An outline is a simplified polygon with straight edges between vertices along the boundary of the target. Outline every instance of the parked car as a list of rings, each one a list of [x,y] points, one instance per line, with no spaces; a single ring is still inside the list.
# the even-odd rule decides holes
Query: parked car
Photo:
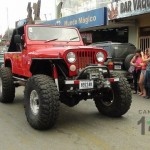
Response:
[[[4,64],[4,53],[7,52],[8,48],[7,46],[0,46],[0,69]]]
[[[106,62],[105,61],[105,65],[107,65],[110,71],[118,72],[119,73],[125,76],[128,80],[132,80],[132,74],[128,72],[128,70],[130,66],[130,62],[132,58],[133,57],[136,50],[136,48],[133,44],[129,43],[122,43],[107,41],[103,42],[98,42],[90,44],[92,46],[100,48],[104,48],[107,52],[108,54],[108,58]]]

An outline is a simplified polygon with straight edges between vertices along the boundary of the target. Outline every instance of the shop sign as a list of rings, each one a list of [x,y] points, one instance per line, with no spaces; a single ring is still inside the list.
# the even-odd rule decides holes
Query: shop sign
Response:
[[[110,20],[122,18],[126,17],[133,16],[141,14],[148,13],[150,12],[150,0],[121,0],[117,2],[115,2],[108,4],[107,9],[108,7],[108,20]]]
[[[74,15],[69,16],[58,19],[47,21],[43,23],[46,24],[59,25],[64,26],[74,26],[80,29],[84,28],[88,28],[90,27],[106,25],[107,21],[107,8],[100,8],[98,9],[97,9],[81,13]]]

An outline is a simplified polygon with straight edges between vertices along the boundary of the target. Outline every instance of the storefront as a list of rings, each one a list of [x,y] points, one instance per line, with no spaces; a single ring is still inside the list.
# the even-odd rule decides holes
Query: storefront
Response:
[[[107,8],[104,7],[83,12],[77,14],[73,14],[79,11],[74,11],[73,8],[69,10],[73,15],[68,16],[58,19],[45,22],[45,23],[49,24],[58,25],[73,26],[77,27],[80,31],[82,36],[87,38],[87,39],[89,43],[93,42],[102,41],[126,42],[128,42],[133,44],[137,47],[141,47],[139,48],[144,49],[150,46],[150,23],[148,19],[149,17],[150,19],[150,0],[124,0],[116,1],[111,3],[111,0],[110,1],[110,3],[106,2],[108,3]],[[70,3],[66,3],[67,5],[64,9],[70,8],[70,5],[75,6],[75,1],[70,1]],[[103,1],[100,1],[101,3],[96,3],[99,2],[95,0],[94,7],[100,7],[102,2]],[[85,3],[88,4],[90,3]],[[85,8],[87,7],[82,7]]]
[[[148,18],[150,18],[150,0],[140,0],[136,1],[132,0],[120,0],[120,1],[108,4],[108,16],[109,24],[126,24],[128,28],[129,32],[128,33],[128,42],[132,43],[137,47],[141,48],[143,50],[149,47],[150,47],[150,22]]]
[[[57,25],[74,26],[78,28],[82,36],[82,37],[86,37],[89,44],[93,42],[105,41],[122,42],[128,42],[128,25],[120,24],[115,25],[110,23],[108,26],[107,9],[108,8],[103,6],[107,6],[111,1],[112,0],[94,0],[92,1],[88,0],[84,1],[80,1],[80,2],[76,0],[76,1],[71,0],[69,1],[64,1],[63,4],[64,4],[62,7],[62,16],[65,16],[63,17],[58,19],[45,22],[45,23]],[[91,4],[92,2],[92,6]]]

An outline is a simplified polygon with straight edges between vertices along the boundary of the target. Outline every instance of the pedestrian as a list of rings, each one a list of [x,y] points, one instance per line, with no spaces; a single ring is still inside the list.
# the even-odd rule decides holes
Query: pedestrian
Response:
[[[145,73],[144,84],[146,91],[146,95],[148,95],[143,98],[149,99],[150,97],[150,57],[147,58],[144,58],[144,54],[145,53],[141,52],[142,60],[145,62],[147,62],[146,72]],[[148,55],[150,56],[150,48],[148,48]]]
[[[145,74],[146,70],[147,62],[144,62],[142,59],[141,68],[141,73],[139,79],[139,87],[140,91],[139,95],[145,97],[146,95],[146,90],[144,86],[144,82]],[[144,52],[144,58],[147,59],[148,57],[148,50],[147,48]]]
[[[141,70],[142,57],[141,56],[141,50],[139,49],[137,49],[133,58],[131,59],[130,64],[131,65],[135,67],[135,68],[132,74],[133,74],[134,89],[134,90],[133,94],[137,94],[138,90],[139,90],[138,85],[138,81],[140,76]]]

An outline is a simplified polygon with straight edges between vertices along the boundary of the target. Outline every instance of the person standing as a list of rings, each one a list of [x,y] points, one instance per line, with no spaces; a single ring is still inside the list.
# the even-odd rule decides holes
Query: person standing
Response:
[[[139,86],[141,93],[140,91],[139,95],[145,97],[146,95],[146,90],[144,86],[144,81],[146,70],[147,62],[144,62],[142,59],[141,68],[141,73],[139,79]],[[144,52],[144,58],[147,59],[148,57],[148,50],[147,48]]]
[[[134,57],[131,59],[130,64],[134,66],[135,68],[133,72],[133,76],[134,88],[134,93],[132,94],[137,94],[138,88],[138,81],[140,76],[141,70],[142,57],[141,56],[141,50],[139,49],[137,49]]]
[[[146,96],[143,98],[149,99],[150,97],[150,57],[146,58],[144,58],[144,54],[145,53],[141,52],[142,60],[145,62],[147,62],[147,65],[145,75],[144,84],[146,91],[147,96]],[[148,55],[150,55],[150,48],[148,48]]]

